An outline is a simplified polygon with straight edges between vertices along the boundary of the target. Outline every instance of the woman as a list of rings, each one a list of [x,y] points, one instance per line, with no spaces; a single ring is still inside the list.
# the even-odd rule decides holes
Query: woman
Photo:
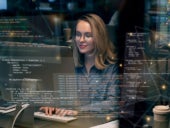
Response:
[[[79,101],[79,111],[60,109],[61,108],[45,107],[41,107],[40,109],[45,111],[45,113],[50,115],[54,112],[60,115],[74,115],[82,113],[95,113],[103,115],[108,114],[112,114],[113,118],[117,118],[118,110],[119,87],[118,86],[118,68],[116,62],[116,56],[114,52],[114,48],[113,44],[110,40],[106,29],[105,24],[101,18],[95,14],[86,14],[79,18],[77,21],[75,29],[73,33],[74,48],[75,70],[77,78],[78,93]]]

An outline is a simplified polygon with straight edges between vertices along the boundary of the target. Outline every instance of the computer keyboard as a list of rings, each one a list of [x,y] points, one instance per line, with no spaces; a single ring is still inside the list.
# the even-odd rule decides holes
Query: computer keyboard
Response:
[[[55,114],[50,116],[45,114],[46,113],[40,112],[34,112],[34,117],[37,118],[43,119],[46,120],[60,122],[64,123],[68,123],[69,122],[78,119],[76,117],[68,116],[61,116],[55,115]]]

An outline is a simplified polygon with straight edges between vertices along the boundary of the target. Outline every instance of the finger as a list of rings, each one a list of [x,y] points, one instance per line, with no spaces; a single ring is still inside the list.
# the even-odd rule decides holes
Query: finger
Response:
[[[55,110],[55,114],[58,115],[60,113],[61,109],[57,108]]]
[[[48,107],[40,107],[39,111],[40,110],[43,111],[47,116],[48,114]]]
[[[50,115],[51,116],[54,110],[54,107],[49,107],[48,111],[48,115]]]
[[[66,110],[64,114],[65,115],[71,116],[73,114],[72,110]]]
[[[74,116],[78,115],[78,111],[69,110],[67,113],[67,115]]]
[[[49,107],[45,107],[44,110],[46,115],[48,115],[48,111]]]
[[[45,109],[45,107],[40,107],[39,109],[40,111],[44,111]]]
[[[72,111],[72,115],[74,116],[78,115],[78,111]]]
[[[64,109],[57,108],[55,114],[56,112],[56,115],[62,116],[61,115],[64,111]]]
[[[59,114],[60,116],[64,116],[67,112],[67,110],[63,109],[62,108]]]
[[[71,115],[69,116],[73,115],[73,111],[72,110],[68,110],[67,113],[67,115]]]

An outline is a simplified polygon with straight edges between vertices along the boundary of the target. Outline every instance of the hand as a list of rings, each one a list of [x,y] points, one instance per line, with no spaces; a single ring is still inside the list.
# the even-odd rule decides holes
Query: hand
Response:
[[[50,115],[50,116],[54,113],[55,109],[54,107],[40,107],[40,109],[38,110],[44,111],[46,115]]]
[[[44,111],[46,115],[52,115],[54,113],[57,115],[62,116],[69,115],[70,116],[74,116],[78,115],[78,111],[72,110],[68,110],[59,108],[49,107],[41,107],[40,110]]]
[[[63,116],[67,115],[70,116],[74,116],[78,115],[78,111],[72,110],[68,110],[59,108],[55,108],[55,114],[58,115]]]

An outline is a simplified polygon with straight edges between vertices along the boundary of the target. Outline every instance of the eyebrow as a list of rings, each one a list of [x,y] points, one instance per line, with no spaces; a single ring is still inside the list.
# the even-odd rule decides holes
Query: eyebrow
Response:
[[[92,32],[84,32],[84,34],[92,34]],[[81,32],[76,30],[76,34],[77,32],[83,34]]]

